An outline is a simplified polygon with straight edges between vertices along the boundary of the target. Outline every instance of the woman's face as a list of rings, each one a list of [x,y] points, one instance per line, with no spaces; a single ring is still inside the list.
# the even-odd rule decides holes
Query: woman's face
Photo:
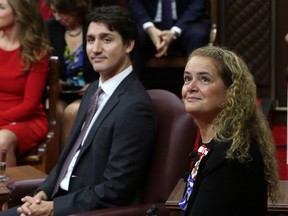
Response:
[[[77,17],[76,13],[62,13],[55,9],[56,8],[51,7],[52,13],[55,19],[62,25],[69,29],[74,27],[75,26],[79,24],[78,15]]]
[[[227,88],[221,78],[216,66],[216,62],[212,59],[207,57],[198,56],[194,56],[187,62],[184,74],[184,84],[182,88],[182,96],[185,106],[187,112],[197,119],[197,117],[209,122],[214,119],[221,109],[222,105],[226,100],[227,96]]]
[[[7,0],[0,0],[0,30],[4,30],[8,28],[10,28],[15,25],[16,21],[16,18],[10,5],[9,5]]]

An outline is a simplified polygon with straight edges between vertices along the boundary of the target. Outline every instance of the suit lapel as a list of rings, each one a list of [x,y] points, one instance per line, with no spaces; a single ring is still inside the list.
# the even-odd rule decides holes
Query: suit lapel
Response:
[[[93,139],[102,123],[111,112],[113,112],[113,109],[118,105],[120,101],[119,97],[123,94],[124,94],[129,85],[136,77],[134,73],[132,72],[121,82],[109,99],[103,108],[90,130],[88,135],[85,140],[83,145],[82,150],[81,150],[76,163],[78,162],[82,155],[91,144]],[[85,118],[85,116],[81,118]]]

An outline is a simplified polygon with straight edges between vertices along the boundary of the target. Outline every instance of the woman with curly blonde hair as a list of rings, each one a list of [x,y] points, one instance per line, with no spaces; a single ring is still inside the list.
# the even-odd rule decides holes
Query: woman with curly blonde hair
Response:
[[[214,215],[228,216],[267,215],[267,199],[276,202],[279,196],[278,171],[275,154],[275,147],[269,125],[257,103],[256,86],[252,76],[246,64],[237,54],[224,48],[218,47],[202,47],[192,52],[187,62],[184,74],[184,84],[182,90],[182,95],[186,110],[190,113],[198,126],[201,136],[201,143],[190,174],[187,180],[186,192],[179,205],[183,209],[182,215],[189,216],[195,215],[199,216]]]
[[[48,57],[51,51],[44,21],[38,9],[37,1],[33,0],[0,0],[0,95],[0,149],[7,149],[7,166],[12,166],[16,165],[16,155],[23,153],[45,138],[48,130],[48,124],[47,117],[41,102],[41,99],[45,85],[48,68]]]

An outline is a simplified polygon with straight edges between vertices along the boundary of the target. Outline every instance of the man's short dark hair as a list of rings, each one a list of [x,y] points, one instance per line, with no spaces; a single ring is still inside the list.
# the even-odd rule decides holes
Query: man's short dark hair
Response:
[[[129,11],[119,6],[114,5],[112,6],[107,6],[97,7],[90,11],[88,15],[87,14],[87,19],[88,23],[94,22],[101,23],[105,24],[111,31],[117,31],[121,36],[124,43],[129,41],[134,40],[136,41],[138,37],[138,28],[134,18]]]

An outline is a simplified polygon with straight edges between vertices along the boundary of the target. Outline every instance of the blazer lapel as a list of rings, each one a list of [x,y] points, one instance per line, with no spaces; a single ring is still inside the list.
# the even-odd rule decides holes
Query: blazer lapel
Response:
[[[130,83],[136,78],[134,73],[132,72],[123,80],[115,90],[107,102],[91,128],[88,135],[85,140],[81,151],[76,162],[76,164],[91,143],[103,121],[105,121],[106,117],[112,112],[113,112],[114,107],[116,107],[120,101],[119,96],[120,98],[120,95],[124,94]]]

